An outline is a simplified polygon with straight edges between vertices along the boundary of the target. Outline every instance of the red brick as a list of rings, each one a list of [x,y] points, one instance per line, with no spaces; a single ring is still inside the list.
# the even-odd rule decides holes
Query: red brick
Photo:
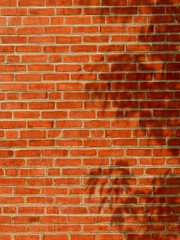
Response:
[[[47,232],[53,232],[53,226],[51,225],[42,225],[44,224],[39,225],[31,224],[33,225],[29,224],[28,224],[27,228],[27,232],[44,232],[42,233]]]
[[[65,214],[87,214],[87,208],[85,207],[65,207],[65,206],[61,208],[61,212]]]
[[[82,41],[82,37],[80,36],[67,36],[63,35],[61,36],[56,36],[56,43],[61,44],[65,44],[69,43],[70,44],[77,43],[81,43]],[[69,56],[64,56],[67,57]]]
[[[108,0],[103,0],[102,3],[102,5],[109,6],[126,6],[127,4],[127,0],[123,0],[120,2],[116,0],[112,0],[110,3]]]
[[[65,7],[67,8],[57,8],[57,15],[81,15],[82,13],[82,8],[77,8],[75,7],[71,8]]]
[[[49,6],[67,6],[72,5],[72,0],[47,0],[47,1],[46,5]]]
[[[65,24],[72,24],[70,25],[77,24],[91,24],[91,17],[87,16],[82,16],[76,17],[78,16],[74,17],[65,17]]]
[[[62,80],[68,80],[69,78],[69,74],[55,73],[57,74],[51,73],[53,74],[44,74],[43,76],[44,80],[55,80],[53,81],[57,80],[55,81]]]
[[[115,16],[117,17],[112,16],[108,16],[107,19],[107,23],[109,24],[124,23],[132,23],[132,17],[130,16]]]
[[[16,240],[23,240],[25,238],[28,240],[32,239],[33,240],[40,240],[40,235],[31,235],[27,234],[29,235],[25,234],[20,234],[22,235],[15,235],[14,238]]]
[[[16,80],[19,81],[41,81],[41,78],[42,80],[41,74],[36,74],[33,73],[29,74],[17,74],[16,76]]]
[[[50,27],[45,27],[45,33],[48,34],[70,34],[71,32],[71,27],[67,26],[48,26]]]
[[[18,8],[20,9],[16,8],[3,8],[1,11],[2,16],[20,16],[27,15],[27,9],[25,8]]]
[[[153,234],[153,239],[156,240],[161,239],[164,240],[168,240],[166,239],[171,240],[178,240],[179,237],[178,234]]]
[[[150,234],[127,234],[126,239],[127,240],[141,240],[145,239],[150,240],[152,239]]]
[[[28,1],[28,2],[25,0],[19,0],[18,4],[20,7],[25,6],[44,6],[45,1],[43,0],[34,0],[36,1],[32,0]]]
[[[171,25],[171,28],[169,28],[169,25],[156,25],[155,29],[156,33],[164,33],[171,32],[169,33],[175,32],[176,33],[177,32],[178,34],[179,30],[179,25]]]
[[[154,224],[152,225],[140,225],[139,227],[139,231],[141,232],[145,232],[160,231],[164,231],[165,230],[165,226],[161,224]]]
[[[138,1],[134,0],[130,0],[129,5],[154,5],[154,0],[148,0],[145,2],[142,0],[136,0]]]
[[[95,240],[96,235],[94,234],[71,234],[71,238],[69,239],[74,240],[81,240],[83,238],[85,240]]]
[[[57,156],[58,157],[63,156],[67,156],[68,155],[68,151],[66,150],[62,150],[50,149],[48,150],[43,150],[43,151],[42,155],[45,156]]]
[[[81,71],[81,65],[79,64],[62,64],[60,65],[56,65],[56,72],[77,72]]]
[[[84,0],[75,0],[74,3],[74,5],[85,6],[91,6],[92,4],[92,6],[96,5],[100,5],[100,0],[88,0],[90,1]]]
[[[9,55],[11,56],[7,56],[7,61],[11,63],[11,62],[15,62],[15,63],[20,61],[20,60],[19,56],[15,56]]]
[[[26,111],[28,112],[22,111],[17,111],[19,112],[14,112],[14,118],[18,118],[16,119],[20,118],[18,119],[25,118],[36,118],[40,116],[40,112],[34,111],[35,112],[31,111]]]
[[[107,34],[110,33],[108,34],[113,33],[125,33],[126,31],[126,27],[124,26],[120,27],[116,26],[111,25],[113,26],[101,26],[101,33],[105,33]]]
[[[66,234],[55,234],[57,235],[52,234],[54,235],[50,234],[52,235],[44,234],[43,238],[45,239],[43,240],[58,240],[59,239],[68,240],[68,235]]]
[[[29,36],[28,41],[30,43],[54,43],[55,41],[55,37],[53,36]],[[32,24],[32,20],[30,20],[31,25]]]
[[[0,71],[3,72],[17,72],[26,71],[26,66],[24,65],[13,65],[7,64],[9,65],[1,65],[0,67]]]
[[[29,15],[33,15],[38,16],[39,15],[44,16],[48,15],[46,16],[53,15],[54,15],[55,10],[53,9],[55,8],[30,8],[29,11]]]
[[[51,186],[53,183],[52,178],[28,178],[27,181],[27,185],[30,186]]]
[[[64,18],[62,17],[52,17],[51,19],[51,23],[54,25],[59,24],[63,24],[64,22]]]
[[[157,6],[153,6],[153,7],[148,6],[146,7],[139,7],[139,12],[142,14],[161,14],[165,13],[165,7],[159,6],[161,7]]]

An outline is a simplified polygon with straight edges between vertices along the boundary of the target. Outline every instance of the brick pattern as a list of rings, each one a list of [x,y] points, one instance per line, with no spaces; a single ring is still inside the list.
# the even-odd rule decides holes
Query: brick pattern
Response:
[[[180,31],[180,8],[176,8],[180,0],[0,0],[0,139],[0,240],[153,240],[178,240],[180,207],[180,177],[179,158],[180,135],[180,55],[179,51]]]

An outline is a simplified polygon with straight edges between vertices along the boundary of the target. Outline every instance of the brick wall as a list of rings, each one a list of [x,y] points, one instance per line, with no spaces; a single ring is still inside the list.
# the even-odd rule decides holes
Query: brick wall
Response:
[[[180,55],[179,51],[180,31],[180,8],[176,8],[180,0],[0,0],[0,108],[0,135],[1,139],[0,152],[0,240],[178,240],[180,204],[179,192],[180,172],[179,164],[180,126]]]

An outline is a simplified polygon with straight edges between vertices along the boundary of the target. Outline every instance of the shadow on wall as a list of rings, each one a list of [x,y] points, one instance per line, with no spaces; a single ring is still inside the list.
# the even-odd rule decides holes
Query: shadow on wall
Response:
[[[178,80],[180,79],[179,66],[179,46],[177,34],[179,28],[167,24],[173,22],[177,24],[180,20],[176,15],[180,10],[176,7],[177,1],[163,1],[167,8],[165,13],[165,7],[158,7],[158,0],[155,6],[141,7],[140,13],[145,13],[141,17],[137,15],[136,21],[139,17],[139,26],[132,28],[130,33],[134,33],[134,38],[139,43],[132,43],[132,52],[126,48],[126,53],[118,54],[112,53],[106,55],[106,61],[111,63],[111,73],[100,73],[98,78],[108,83],[88,83],[88,88],[92,91],[91,96],[98,101],[105,98],[103,111],[97,111],[98,118],[112,118],[112,130],[106,130],[106,138],[112,140],[112,147],[118,147],[126,152],[126,157],[117,157],[113,149],[109,149],[110,166],[108,160],[108,154],[101,154],[102,158],[94,161],[92,170],[88,179],[84,179],[83,183],[86,187],[88,196],[84,198],[84,203],[89,205],[89,212],[96,215],[96,232],[107,232],[102,239],[122,240],[125,234],[127,240],[151,239],[153,233],[153,240],[179,239],[177,234],[173,234],[179,231],[178,216],[180,212],[179,201],[179,170],[178,166],[180,162],[179,153],[180,138],[179,121],[180,95],[178,91],[180,87]],[[132,132],[125,140],[121,136],[125,136],[125,130],[115,130],[119,128],[131,128]],[[148,19],[150,24],[147,29],[147,34],[141,34],[141,29]],[[114,36],[114,39],[121,41],[123,36]],[[121,72],[121,68],[127,69],[126,73]],[[96,164],[104,167],[95,169]],[[131,53],[136,52],[146,51],[146,53]],[[114,110],[110,110],[111,103]],[[142,232],[142,239],[138,233]],[[119,63],[124,61],[128,63]]]

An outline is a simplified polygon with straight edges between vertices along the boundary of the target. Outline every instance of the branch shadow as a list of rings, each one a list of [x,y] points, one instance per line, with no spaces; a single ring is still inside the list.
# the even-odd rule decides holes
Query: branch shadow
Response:
[[[108,224],[109,228],[101,239],[125,239],[130,240],[147,238],[156,240],[161,239],[178,239],[180,205],[179,198],[179,170],[178,166],[180,162],[179,154],[180,136],[180,130],[175,128],[180,126],[179,120],[180,98],[179,90],[180,86],[178,82],[180,78],[179,67],[176,63],[178,56],[179,44],[173,34],[168,34],[169,30],[163,30],[158,33],[147,33],[151,27],[150,25],[146,35],[141,34],[137,34],[138,44],[151,44],[153,50],[146,53],[146,59],[142,53],[133,54],[133,59],[129,62],[138,64],[140,72],[121,72],[118,65],[115,71],[108,73],[99,73],[99,80],[109,83],[110,87],[98,89],[98,85],[90,88],[94,90],[91,94],[93,100],[101,101],[105,99],[104,104],[104,108],[97,111],[97,117],[101,119],[111,119],[113,122],[113,127],[118,129],[118,123],[121,128],[132,128],[132,134],[126,140],[126,144],[118,133],[114,136],[110,134],[109,130],[105,130],[105,138],[111,139],[113,147],[125,148],[126,155],[122,158],[109,154],[110,164],[99,169],[94,169],[84,183],[89,192],[89,195],[85,202],[89,207],[89,214],[96,214],[96,224]],[[169,0],[164,8],[156,6],[152,7],[147,6],[149,16],[151,15],[149,24],[153,24],[156,29],[160,28],[161,24],[156,24],[156,18],[154,14],[164,14],[162,18],[165,19],[170,15],[175,18],[174,25],[177,21],[176,16],[180,11],[174,4],[174,1]],[[117,62],[121,63],[122,54],[113,53],[116,59],[109,55],[109,63]],[[131,148],[138,150],[130,154]],[[125,120],[127,127],[120,123]],[[146,65],[145,61],[149,61],[150,65]],[[145,234],[140,238],[140,233]],[[91,204],[97,204],[93,208]]]

